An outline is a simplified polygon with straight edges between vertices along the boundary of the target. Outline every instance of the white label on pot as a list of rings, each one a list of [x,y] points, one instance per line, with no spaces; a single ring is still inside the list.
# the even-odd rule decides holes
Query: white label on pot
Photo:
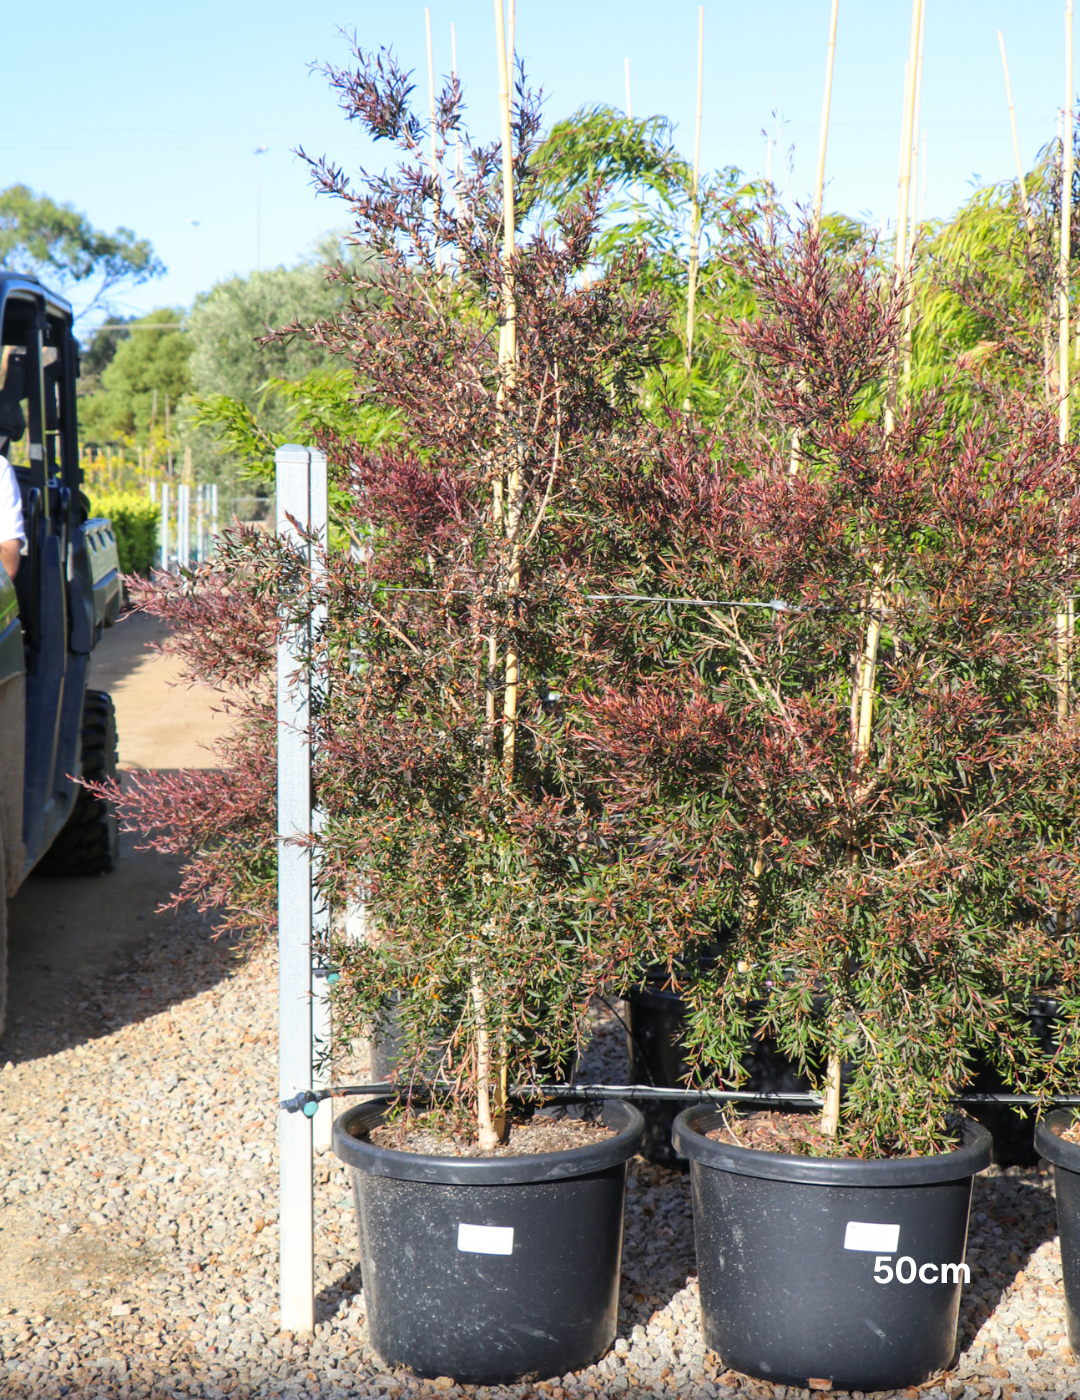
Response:
[[[844,1248],[848,1250],[864,1251],[879,1254],[894,1254],[898,1248],[900,1229],[899,1224],[892,1224],[850,1221],[846,1225]]]
[[[503,1227],[458,1223],[457,1247],[460,1252],[468,1252],[492,1255],[511,1255],[513,1251],[514,1231],[513,1227]]]

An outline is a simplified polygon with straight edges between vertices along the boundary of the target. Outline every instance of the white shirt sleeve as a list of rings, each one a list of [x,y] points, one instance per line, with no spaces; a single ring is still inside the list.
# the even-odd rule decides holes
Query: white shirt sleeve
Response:
[[[24,547],[27,543],[19,487],[14,470],[5,456],[0,455],[0,542],[6,542],[18,539]]]

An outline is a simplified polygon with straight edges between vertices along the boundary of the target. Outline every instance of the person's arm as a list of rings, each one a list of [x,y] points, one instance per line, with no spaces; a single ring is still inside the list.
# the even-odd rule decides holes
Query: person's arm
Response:
[[[25,541],[25,530],[18,481],[7,457],[0,454],[0,562],[13,580],[19,567],[21,549]]]

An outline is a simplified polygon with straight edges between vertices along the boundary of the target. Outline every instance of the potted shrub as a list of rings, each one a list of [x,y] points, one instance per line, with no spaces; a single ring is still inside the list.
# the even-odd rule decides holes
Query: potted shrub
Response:
[[[757,419],[748,430],[666,444],[642,480],[614,485],[603,506],[613,538],[631,512],[644,530],[615,592],[696,601],[696,605],[613,608],[594,618],[594,654],[604,682],[580,703],[582,761],[606,770],[596,834],[611,853],[590,871],[627,925],[646,925],[666,937],[672,984],[690,1007],[688,1041],[696,1069],[739,1083],[746,1044],[759,1025],[820,1089],[821,1115],[735,1115],[699,1105],[677,1118],[673,1142],[690,1158],[705,1339],[727,1364],[780,1383],[874,1390],[917,1382],[952,1360],[973,1172],[990,1162],[989,1135],[951,1110],[977,1055],[989,1059],[1008,1087],[1050,1095],[1076,1075],[1076,943],[1060,912],[1077,905],[1078,728],[1069,716],[1068,635],[1055,633],[1055,615],[1076,588],[1080,522],[1075,448],[1058,446],[1056,416],[1005,389],[958,423],[943,396],[921,395],[883,416],[883,386],[895,385],[905,288],[883,292],[872,248],[827,257],[812,230],[775,241],[751,232],[740,265],[753,284],[759,316],[736,327]],[[1065,1031],[1048,1058],[1031,1026],[1030,1000],[1053,985]],[[616,682],[607,656],[621,647],[632,626],[639,667]],[[682,984],[677,970],[725,926],[732,935]]]
[[[396,440],[373,447],[329,426],[319,436],[330,461],[338,522],[351,547],[331,550],[307,577],[282,542],[250,531],[232,535],[210,572],[193,576],[188,593],[221,578],[241,596],[278,600],[283,617],[318,611],[328,619],[310,658],[318,700],[312,720],[320,825],[315,844],[322,896],[335,908],[362,896],[371,935],[333,947],[335,1022],[340,1046],[394,1015],[400,1100],[361,1105],[336,1120],[333,1148],[354,1172],[369,1339],[386,1364],[478,1382],[563,1373],[598,1359],[616,1334],[625,1165],[642,1141],[641,1115],[629,1104],[605,1103],[595,1118],[557,1107],[530,1114],[511,1089],[574,1055],[594,990],[628,981],[644,954],[606,905],[585,913],[576,892],[592,835],[591,799],[574,766],[567,701],[592,673],[590,616],[576,578],[577,523],[605,480],[625,477],[655,434],[639,416],[633,390],[667,324],[662,305],[634,291],[640,255],[628,248],[600,279],[587,277],[598,222],[599,186],[526,239],[518,234],[541,178],[538,109],[520,77],[512,110],[504,82],[502,143],[475,147],[461,127],[461,92],[453,81],[439,98],[434,141],[409,106],[410,82],[389,54],[356,51],[356,68],[327,70],[348,115],[401,151],[401,168],[353,187],[334,164],[312,161],[316,187],[347,202],[368,259],[337,271],[351,293],[342,314],[302,329],[354,368],[356,402],[394,414]]]

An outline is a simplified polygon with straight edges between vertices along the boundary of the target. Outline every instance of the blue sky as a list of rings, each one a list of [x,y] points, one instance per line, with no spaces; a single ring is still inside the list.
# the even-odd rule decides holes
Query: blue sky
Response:
[[[342,211],[314,194],[293,148],[329,154],[349,169],[385,161],[341,115],[324,80],[309,64],[348,61],[339,28],[355,31],[364,46],[391,45],[426,93],[424,5],[335,0],[189,0],[181,7],[110,0],[5,6],[3,31],[8,81],[0,144],[0,189],[18,181],[85,211],[98,227],[128,226],[151,241],[170,272],[125,299],[127,311],[190,303],[193,289],[256,266],[256,194],[260,185],[259,246],[262,266],[295,262],[326,230],[344,227]],[[974,182],[1012,177],[1014,166],[996,33],[1002,28],[1007,43],[1022,153],[1027,162],[1055,131],[1064,96],[1064,4],[1030,0],[928,0],[921,124],[928,133],[927,214],[944,217],[965,199]],[[805,200],[814,179],[830,0],[706,0],[703,167],[733,164],[759,174],[765,165],[764,127],[774,132],[773,108],[781,113],[783,140],[795,152],[790,195]],[[547,95],[546,113],[555,121],[585,102],[625,103],[624,60],[629,57],[633,115],[664,113],[677,122],[677,141],[688,154],[692,146],[698,4],[693,0],[517,0],[517,48]],[[841,0],[825,207],[876,220],[895,217],[902,92],[910,19],[909,0]],[[431,0],[436,73],[450,71],[450,22],[456,23],[459,66],[475,131],[487,136],[496,131],[494,23],[491,0]]]

